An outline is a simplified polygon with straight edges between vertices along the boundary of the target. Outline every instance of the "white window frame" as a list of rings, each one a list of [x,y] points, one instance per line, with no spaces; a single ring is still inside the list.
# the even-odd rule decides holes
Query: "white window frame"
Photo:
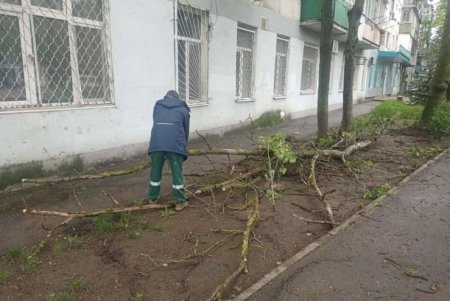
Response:
[[[403,9],[401,18],[401,22],[404,23],[411,23],[412,21],[413,12],[412,9],[408,8],[407,9]]]
[[[102,13],[103,21],[93,20],[72,16],[72,0],[62,0],[63,5],[62,10],[53,9],[32,5],[30,0],[22,0],[22,5],[0,3],[0,14],[15,16],[19,19],[19,26],[21,38],[21,45],[24,77],[26,96],[26,101],[14,101],[0,102],[0,110],[13,108],[17,109],[33,107],[72,107],[90,105],[109,105],[114,104],[114,92],[112,66],[111,43],[109,27],[110,11],[109,0],[102,0],[103,9]],[[72,84],[73,102],[63,103],[43,103],[41,97],[37,50],[32,48],[35,43],[34,25],[33,18],[35,16],[44,17],[66,21],[68,25],[69,44],[70,54],[70,64],[72,75]],[[109,93],[109,98],[99,103],[100,99],[83,99],[79,71],[75,33],[76,26],[101,30],[109,80],[108,85]]]
[[[300,84],[301,94],[312,94],[316,93],[317,89],[318,75],[319,52],[319,46],[314,45],[305,43],[304,48],[308,47],[315,50],[316,54],[315,60],[312,60],[304,57],[304,50],[303,52],[302,65],[301,80]],[[303,71],[305,66],[304,62],[305,60],[309,62],[310,63],[314,63],[314,69],[315,71],[313,87],[312,89],[308,88],[309,89],[302,89],[302,87],[301,83],[303,80],[303,75],[304,77]]]
[[[238,77],[236,77],[236,82],[239,86],[239,90],[236,96],[236,101],[239,102],[253,101],[254,90],[255,64],[255,48],[256,34],[256,30],[250,29],[242,26],[238,26],[237,29],[236,43],[237,43],[239,32],[240,30],[248,32],[252,34],[252,41],[251,48],[244,47],[236,45],[236,53],[240,52],[239,73],[239,78],[243,78],[244,73],[243,62],[244,56],[244,52],[250,52],[252,57],[251,68],[251,77],[250,81],[251,85],[250,90],[250,97],[243,97],[243,85],[239,81]],[[237,63],[236,66],[237,69]]]
[[[285,53],[279,52],[276,50],[275,59],[274,85],[274,99],[285,99],[287,96],[287,90],[288,74],[289,58],[290,42],[289,38],[285,38],[280,36],[277,36],[276,43],[276,49],[279,41],[283,43],[287,43],[286,51]],[[281,80],[280,75],[278,72],[278,68],[277,68],[279,65],[282,57],[286,58],[285,59],[285,67],[283,94],[281,94],[277,93],[276,89],[278,81]]]
[[[178,10],[184,10],[190,13],[194,13],[200,16],[201,22],[200,35],[200,39],[179,35],[178,30],[178,24],[175,25],[175,62],[176,90],[179,91],[179,74],[178,51],[179,53],[178,45],[178,41],[185,41],[185,66],[184,75],[186,82],[185,84],[186,88],[186,103],[191,107],[208,105],[208,42],[207,37],[208,33],[207,22],[204,18],[207,18],[208,12],[186,5],[179,4],[176,0],[176,9],[175,13],[177,17],[177,22],[179,22],[178,17]],[[200,45],[201,50],[200,67],[200,90],[200,100],[195,100],[190,98],[190,69],[189,71],[190,66],[189,62],[190,58],[189,53],[190,49],[189,44],[195,44]]]

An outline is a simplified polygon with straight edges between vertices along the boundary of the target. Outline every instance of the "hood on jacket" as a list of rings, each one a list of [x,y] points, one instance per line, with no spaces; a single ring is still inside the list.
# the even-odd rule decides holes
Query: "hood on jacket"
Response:
[[[166,95],[163,99],[158,101],[157,104],[169,109],[175,108],[178,107],[185,107],[190,113],[190,109],[186,103],[186,102],[174,97]]]

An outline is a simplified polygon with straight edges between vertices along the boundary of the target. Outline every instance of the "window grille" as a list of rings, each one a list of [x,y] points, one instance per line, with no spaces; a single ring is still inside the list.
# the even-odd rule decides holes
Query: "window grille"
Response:
[[[177,72],[177,89],[181,99],[185,100],[190,105],[203,104],[207,103],[207,43],[208,15],[207,11],[201,11],[190,6],[184,5],[178,3],[177,8],[177,22],[175,38],[176,42],[177,61],[176,64]]]
[[[253,51],[254,45],[255,31],[240,27],[239,27],[237,31],[236,65],[236,95],[237,99],[245,100],[249,100],[252,98],[253,86],[253,56],[254,58]]]
[[[287,71],[288,62],[289,40],[283,38],[277,37],[276,48],[275,68],[274,89],[274,95],[279,97],[286,96]]]
[[[0,0],[0,70],[0,108],[15,108],[39,106],[105,104],[112,103],[112,68],[109,38],[109,25],[108,21],[109,9],[108,0]]]
[[[318,48],[306,45],[304,46],[303,59],[302,67],[301,90],[304,91],[308,91],[315,92],[316,88],[317,59]]]

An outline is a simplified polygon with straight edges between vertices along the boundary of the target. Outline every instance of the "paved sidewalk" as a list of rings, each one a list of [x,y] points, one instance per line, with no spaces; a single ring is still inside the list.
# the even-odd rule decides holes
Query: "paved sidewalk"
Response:
[[[450,299],[450,155],[447,153],[416,174],[395,193],[382,201],[381,205],[337,234],[329,241],[299,261],[247,299],[260,301],[271,300],[289,301],[338,300],[439,300],[446,301]]]

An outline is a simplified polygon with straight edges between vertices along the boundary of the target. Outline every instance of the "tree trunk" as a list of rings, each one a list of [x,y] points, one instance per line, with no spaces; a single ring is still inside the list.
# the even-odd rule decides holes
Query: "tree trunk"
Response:
[[[363,11],[365,0],[356,0],[351,10],[349,10],[347,14],[349,22],[348,34],[344,53],[345,57],[344,77],[343,88],[343,115],[340,130],[341,133],[351,130],[351,123],[353,115],[353,93],[354,71],[355,65],[354,63],[358,40],[358,30],[360,23],[361,16]]]
[[[450,0],[447,0],[447,4],[444,27],[437,66],[431,82],[431,95],[425,106],[421,119],[422,123],[426,125],[431,121],[434,111],[439,105],[444,103],[447,99],[450,82]]]
[[[320,49],[320,62],[319,75],[318,98],[317,114],[318,122],[318,131],[317,138],[327,137],[328,127],[328,99],[330,72],[331,67],[332,45],[333,14],[333,8],[335,4],[335,0],[322,0],[321,30]]]

